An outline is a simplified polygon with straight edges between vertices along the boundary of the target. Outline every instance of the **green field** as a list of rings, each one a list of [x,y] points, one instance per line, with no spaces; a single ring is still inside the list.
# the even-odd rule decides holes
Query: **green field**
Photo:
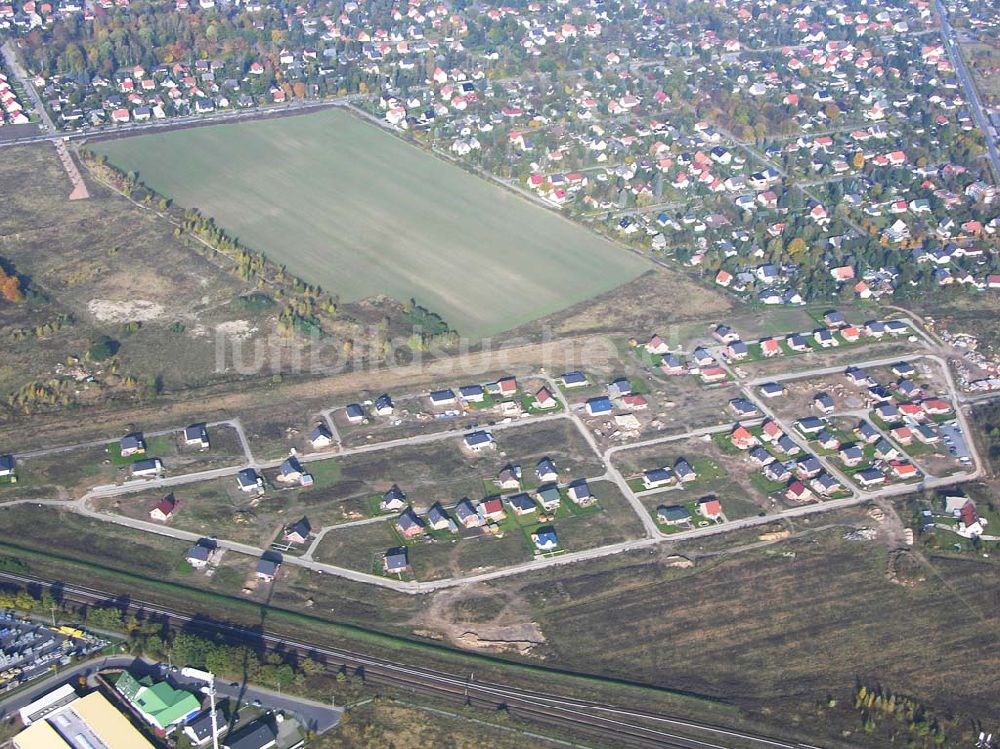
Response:
[[[94,144],[94,149],[124,171],[135,171],[146,185],[184,206],[197,208],[251,247],[262,251],[297,275],[351,301],[383,294],[403,301],[411,297],[439,314],[461,334],[475,338],[494,334],[577,303],[637,277],[648,267],[643,261],[578,226],[457,168],[341,111],[330,109],[305,116],[189,129]]]

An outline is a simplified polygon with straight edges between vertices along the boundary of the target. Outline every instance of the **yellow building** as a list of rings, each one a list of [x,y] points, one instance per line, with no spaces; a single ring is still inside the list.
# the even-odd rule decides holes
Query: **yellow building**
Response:
[[[154,745],[149,742],[114,705],[98,692],[94,692],[61,707],[33,723],[13,739],[14,749],[90,749],[95,746],[110,749],[155,749]]]

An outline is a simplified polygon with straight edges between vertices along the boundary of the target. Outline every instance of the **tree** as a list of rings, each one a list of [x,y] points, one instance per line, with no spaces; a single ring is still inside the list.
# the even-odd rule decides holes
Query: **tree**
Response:
[[[88,357],[93,361],[104,361],[114,356],[118,352],[120,345],[117,341],[108,336],[104,335],[95,340],[88,351]]]

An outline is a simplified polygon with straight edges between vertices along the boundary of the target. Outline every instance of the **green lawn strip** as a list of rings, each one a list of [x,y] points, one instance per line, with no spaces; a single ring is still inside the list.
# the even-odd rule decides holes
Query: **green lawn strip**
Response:
[[[314,486],[321,487],[325,487],[336,483],[341,477],[342,471],[342,467],[339,461],[331,458],[327,460],[317,461],[307,463],[303,465],[304,470],[312,476],[314,481]]]

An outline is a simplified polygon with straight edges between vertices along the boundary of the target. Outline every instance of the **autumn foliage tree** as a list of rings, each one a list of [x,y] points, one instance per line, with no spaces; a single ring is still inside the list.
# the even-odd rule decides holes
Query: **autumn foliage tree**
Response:
[[[23,301],[25,297],[20,280],[16,275],[10,275],[0,267],[0,295],[9,302],[19,302]]]

